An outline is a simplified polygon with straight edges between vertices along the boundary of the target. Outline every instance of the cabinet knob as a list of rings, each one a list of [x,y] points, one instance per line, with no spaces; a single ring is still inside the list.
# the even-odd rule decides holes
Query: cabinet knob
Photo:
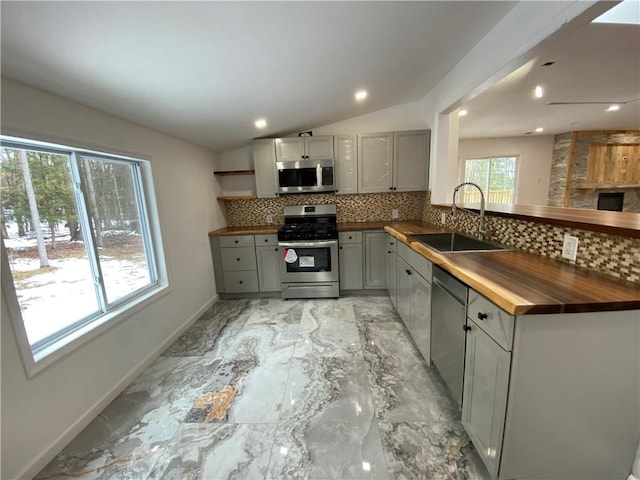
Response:
[[[472,328],[471,326],[463,325],[463,330],[466,332],[470,331]]]
[[[240,242],[237,240],[234,241],[236,244]]]
[[[341,250],[344,248],[341,246],[338,248]]]
[[[237,261],[240,261],[240,258],[237,258]]]
[[[407,269],[405,270],[408,275],[411,275],[412,273],[413,272],[409,269]]]
[[[390,254],[393,252],[389,250],[387,253]]]
[[[389,190],[393,190],[393,187],[389,187]]]
[[[239,284],[242,284],[244,282],[241,280],[240,279]]]
[[[354,237],[350,236],[347,238],[351,239]]]
[[[280,249],[276,248],[275,247],[275,251],[278,251]]]
[[[264,242],[268,242],[268,239],[264,239]]]
[[[478,312],[477,317],[480,320],[484,320],[488,318],[488,315],[486,313]]]

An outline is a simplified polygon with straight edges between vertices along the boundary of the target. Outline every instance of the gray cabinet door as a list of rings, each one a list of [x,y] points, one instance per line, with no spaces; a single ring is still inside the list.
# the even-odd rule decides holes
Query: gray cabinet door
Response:
[[[427,189],[428,182],[430,140],[430,130],[417,130],[415,131],[403,131],[394,133],[393,143],[394,147],[393,164],[393,183],[394,191],[422,191]]]
[[[340,135],[334,137],[335,163],[336,185],[336,194],[352,194],[357,193],[357,139],[356,135]]]
[[[279,248],[275,246],[256,246],[256,251],[257,265],[259,289],[261,292],[280,291],[280,267],[279,263],[281,259]]]
[[[477,326],[473,321],[468,320],[470,329],[467,333],[462,414],[462,423],[469,436],[491,475],[495,478],[498,473],[502,448],[510,369],[511,352],[506,351]]]
[[[358,136],[358,189],[359,193],[367,193],[388,192],[392,191],[393,132],[386,132],[384,133],[378,133],[362,134]]]
[[[304,137],[305,147],[305,154],[309,160],[316,160],[321,159],[334,158],[334,138],[330,135],[324,135],[326,136]]]
[[[303,159],[305,154],[305,146],[304,137],[285,137],[281,138],[275,139],[275,146],[276,158],[278,162],[289,161],[294,161]]]
[[[362,243],[346,243],[339,246],[339,266],[340,290],[361,290],[363,287],[363,264]]]
[[[254,168],[255,172],[256,192],[258,198],[272,198],[277,196],[276,166],[275,153],[275,145],[273,139],[262,139],[260,140],[254,140],[253,145]]]
[[[412,332],[413,327],[411,323],[411,305],[410,298],[413,281],[412,276],[414,273],[410,267],[399,255],[397,258],[397,311],[410,333]]]
[[[386,233],[381,231],[379,232],[365,232],[364,236],[365,250],[365,270],[364,289],[384,289],[386,280],[386,263],[385,261],[387,248]]]
[[[391,302],[397,310],[397,261],[396,244],[397,240],[391,235],[387,234],[386,241],[387,248],[386,255],[386,286]]]
[[[427,364],[430,365],[431,314],[431,291],[432,285],[420,275],[414,272],[411,276],[412,279],[410,295],[410,312],[412,329],[411,334],[415,343]]]

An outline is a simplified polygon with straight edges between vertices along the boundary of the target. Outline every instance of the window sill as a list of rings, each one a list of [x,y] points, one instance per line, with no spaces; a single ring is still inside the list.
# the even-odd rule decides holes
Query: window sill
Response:
[[[103,333],[151,305],[171,292],[169,285],[165,283],[160,285],[145,293],[135,300],[105,315],[70,334],[35,354],[31,354],[31,348],[27,347],[30,353],[27,359],[23,352],[23,358],[27,375],[30,378],[52,365]]]

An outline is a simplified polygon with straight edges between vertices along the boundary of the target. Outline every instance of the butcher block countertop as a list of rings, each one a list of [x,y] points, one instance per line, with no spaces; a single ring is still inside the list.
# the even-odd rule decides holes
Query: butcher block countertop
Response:
[[[435,264],[441,267],[512,315],[593,312],[640,309],[640,286],[591,273],[582,268],[544,257],[516,250],[463,252],[438,252],[413,239],[410,234],[445,232],[441,228],[423,222],[397,222],[383,221],[379,222],[338,223],[339,231],[361,231],[384,230]],[[247,227],[229,227],[210,232],[209,236],[277,234],[278,225]]]
[[[591,273],[581,268],[541,256],[515,250],[467,252],[439,252],[413,240],[411,233],[432,233],[442,231],[429,224],[403,222],[385,227],[386,231],[435,264],[443,268],[512,315],[591,312],[640,309],[640,286]]]

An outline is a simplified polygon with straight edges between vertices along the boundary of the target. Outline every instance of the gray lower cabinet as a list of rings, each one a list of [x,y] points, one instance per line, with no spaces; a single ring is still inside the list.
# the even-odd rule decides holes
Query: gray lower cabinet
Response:
[[[363,255],[362,232],[339,232],[339,264],[340,290],[359,290],[363,289]]]
[[[637,445],[640,420],[640,353],[638,349],[640,334],[640,311],[623,311],[580,313],[510,315],[477,292],[470,290],[467,314],[467,332],[462,415],[462,423],[492,477],[505,480],[527,478],[600,480],[627,478]]]
[[[474,322],[469,319],[466,341],[465,370],[463,391],[462,422],[464,427],[492,476],[497,477],[501,455],[504,424],[506,409],[510,370],[511,352],[504,349],[497,343]]]
[[[417,257],[412,256],[409,252],[415,253],[403,244],[398,245],[397,266],[397,310],[412,338],[428,365],[430,365],[431,311],[431,263],[423,257],[416,253]]]
[[[245,293],[258,291],[257,265],[256,262],[254,237],[251,235],[241,235],[237,236],[220,237],[220,250],[221,264],[223,275],[224,293]]]
[[[386,264],[386,286],[391,302],[397,310],[397,240],[391,234],[386,234],[386,258],[385,262]]]
[[[387,234],[383,231],[368,231],[364,233],[364,253],[365,257],[364,284],[364,289],[384,289],[386,282],[386,264],[385,260],[387,248]]]
[[[281,290],[280,283],[280,269],[281,253],[277,245],[277,235],[255,235],[255,242],[256,245],[255,250],[257,265],[258,283],[260,292],[273,292]]]

